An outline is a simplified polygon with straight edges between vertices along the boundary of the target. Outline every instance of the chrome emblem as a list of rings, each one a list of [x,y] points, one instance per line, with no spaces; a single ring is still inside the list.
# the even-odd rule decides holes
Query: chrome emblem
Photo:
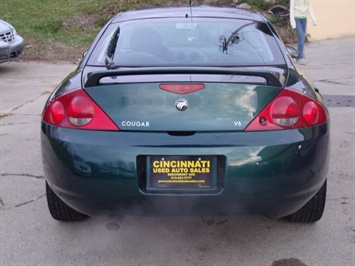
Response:
[[[177,109],[177,110],[182,111],[186,110],[188,106],[188,102],[187,100],[183,98],[178,98],[180,99],[176,100],[175,105]]]

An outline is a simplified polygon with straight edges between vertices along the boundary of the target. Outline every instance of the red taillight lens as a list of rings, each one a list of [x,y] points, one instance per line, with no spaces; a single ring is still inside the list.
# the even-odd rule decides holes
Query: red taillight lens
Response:
[[[203,84],[161,84],[159,85],[160,89],[171,92],[179,94],[186,94],[200,90],[204,88],[206,86]]]
[[[284,89],[272,102],[263,109],[260,113],[249,125],[245,131],[278,130],[286,129],[299,128],[311,126],[324,123],[328,120],[328,114],[324,107],[316,100],[308,96],[289,89]]]
[[[77,96],[72,99],[72,100],[69,106],[68,111],[68,116],[69,120],[73,125],[78,126],[83,126],[89,123],[90,123],[93,118],[94,114],[94,107],[91,100],[87,98],[81,96]]]
[[[60,102],[54,102],[49,108],[48,116],[47,121],[48,119],[48,123],[55,124],[55,125],[60,123],[63,120],[65,112],[63,104]]]
[[[316,124],[319,118],[319,111],[317,105],[313,102],[310,101],[305,104],[303,110],[303,115],[306,121],[310,124]]]
[[[60,127],[77,128],[95,130],[119,130],[117,126],[113,122],[91,98],[82,89],[78,89],[62,95],[61,95],[47,105],[43,113],[43,121],[50,124]]]
[[[287,96],[284,96],[277,98],[273,103],[271,107],[271,117],[276,124],[282,126],[291,126],[295,124],[298,120],[300,116],[300,113],[297,105],[295,101],[292,97]]]

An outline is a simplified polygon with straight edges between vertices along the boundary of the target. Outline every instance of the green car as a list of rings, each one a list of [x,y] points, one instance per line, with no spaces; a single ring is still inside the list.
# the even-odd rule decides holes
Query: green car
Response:
[[[297,222],[316,222],[322,217],[325,204],[330,140],[329,131],[329,115],[322,95],[295,65],[292,57],[297,57],[297,51],[283,44],[272,25],[260,13],[229,7],[188,6],[142,9],[120,13],[111,19],[98,35],[77,69],[66,78],[51,94],[44,108],[41,126],[41,144],[49,210],[54,219],[62,221],[77,221],[101,215],[213,215],[256,214],[275,219],[284,218]]]

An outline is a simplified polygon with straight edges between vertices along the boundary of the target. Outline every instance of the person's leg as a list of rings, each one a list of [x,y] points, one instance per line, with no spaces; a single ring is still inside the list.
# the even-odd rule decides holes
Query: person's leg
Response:
[[[302,54],[302,58],[305,58],[304,44],[305,44],[307,32],[307,19],[305,18],[301,20],[301,23],[303,31],[303,37],[304,35],[303,40]]]
[[[306,36],[306,33],[307,19],[303,18],[295,18],[296,24],[296,30],[298,37],[298,50],[300,54],[299,60],[300,58],[301,60],[304,56],[304,44]]]

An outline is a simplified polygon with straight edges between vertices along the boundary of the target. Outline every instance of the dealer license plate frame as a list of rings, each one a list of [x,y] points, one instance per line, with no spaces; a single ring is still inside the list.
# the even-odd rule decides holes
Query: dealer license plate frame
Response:
[[[217,157],[212,155],[151,155],[146,157],[146,171],[147,177],[146,188],[150,191],[209,191],[215,191],[217,188]],[[165,166],[169,164],[169,168]]]

